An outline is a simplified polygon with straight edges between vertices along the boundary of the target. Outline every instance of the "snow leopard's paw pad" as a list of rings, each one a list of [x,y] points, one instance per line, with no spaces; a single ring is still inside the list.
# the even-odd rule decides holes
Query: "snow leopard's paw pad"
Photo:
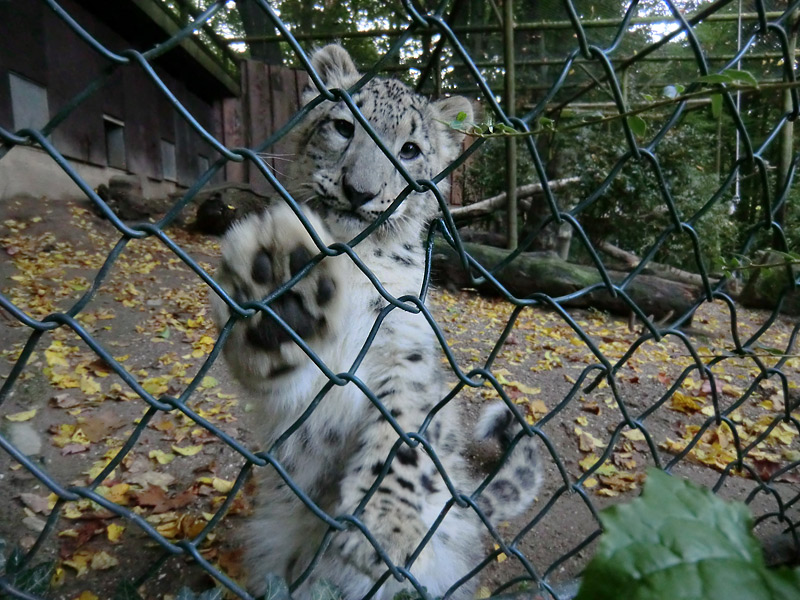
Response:
[[[262,300],[305,268],[319,251],[311,237],[293,212],[286,205],[280,205],[258,215],[254,215],[234,225],[222,242],[222,261],[217,273],[217,281],[238,304]],[[332,334],[338,326],[337,317],[341,310],[340,296],[343,289],[340,258],[328,257],[312,267],[298,282],[269,303],[270,308],[299,336],[309,342]],[[269,375],[271,371],[298,362],[300,355],[288,330],[271,315],[262,311],[237,324],[225,348],[226,356],[234,363],[239,362],[251,375]],[[213,297],[215,318],[219,327],[224,326],[233,311],[220,297]],[[324,228],[314,215],[307,215],[312,225],[327,244]],[[268,369],[264,363],[265,355],[275,354]],[[253,360],[260,360],[257,367]]]

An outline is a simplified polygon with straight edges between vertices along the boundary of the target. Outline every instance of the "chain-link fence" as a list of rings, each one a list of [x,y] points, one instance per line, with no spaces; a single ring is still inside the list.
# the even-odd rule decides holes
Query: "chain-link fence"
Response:
[[[453,313],[465,314],[439,299],[445,318],[430,315],[419,300],[386,297],[392,310],[423,310],[447,354],[455,385],[447,401],[456,402],[471,390],[487,391],[517,409],[527,435],[538,436],[548,474],[537,505],[517,530],[489,528],[494,548],[469,576],[513,563],[515,570],[493,570],[487,590],[500,593],[523,583],[549,597],[560,597],[556,583],[577,574],[600,531],[596,514],[609,497],[636,490],[646,463],[681,473],[749,503],[769,532],[788,532],[796,549],[798,449],[796,323],[780,312],[794,303],[791,215],[797,154],[792,152],[792,124],[800,109],[795,83],[794,30],[797,5],[775,7],[753,1],[747,21],[728,19],[729,56],[712,67],[705,47],[711,36],[699,26],[717,16],[743,14],[744,8],[722,0],[696,8],[679,2],[632,3],[605,36],[596,36],[580,6],[567,1],[560,7],[569,25],[568,48],[542,72],[546,90],[522,116],[512,117],[471,55],[466,33],[454,33],[446,3],[429,13],[413,2],[402,2],[408,26],[392,39],[387,57],[398,56],[408,40],[425,33],[439,35],[459,76],[457,93],[482,99],[487,114],[463,156],[434,180],[439,181],[488,147],[494,133],[534,133],[519,137],[532,182],[540,183],[538,221],[530,215],[517,249],[486,265],[474,259],[460,239],[454,221],[432,181],[409,181],[407,192],[434,189],[443,213],[427,238],[429,262],[436,233],[455,251],[455,267],[471,274],[467,287],[493,290],[508,309],[493,315],[498,328],[477,368],[461,368],[469,359],[448,347]],[[46,347],[44,340],[55,330],[71,331],[145,411],[125,431],[126,438],[84,485],[75,485],[26,452],[6,430],[0,430],[0,445],[10,457],[8,477],[19,468],[56,496],[34,541],[5,561],[0,596],[34,598],[32,580],[50,578],[53,571],[33,569],[60,531],[67,506],[86,499],[99,511],[145,533],[164,553],[149,565],[135,564],[135,572],[103,574],[136,586],[158,577],[170,557],[187,556],[236,596],[251,596],[202,549],[245,487],[253,469],[277,469],[297,495],[329,525],[331,532],[362,525],[356,515],[325,515],[291,479],[270,451],[256,451],[191,403],[204,387],[231,327],[201,351],[202,364],[179,389],[166,391],[144,382],[82,318],[134,242],[151,238],[214,293],[227,297],[204,262],[186,250],[183,237],[167,229],[229,162],[247,161],[268,180],[277,201],[299,207],[260,156],[285,137],[317,103],[344,101],[383,152],[387,151],[346,90],[326,90],[303,48],[267,2],[255,0],[319,90],[319,98],[256,148],[228,148],[181,103],[152,65],[193,35],[193,31],[227,6],[217,1],[178,32],[146,50],[113,50],[90,34],[54,0],[43,3],[109,65],[106,72],[77,95],[62,102],[48,124],[38,129],[0,130],[4,157],[21,145],[41,148],[116,229],[117,240],[71,307],[37,318],[15,298],[13,277],[0,299],[8,322],[27,333],[0,390],[3,416],[25,418],[6,408]],[[124,68],[142,72],[200,139],[217,153],[206,169],[157,222],[126,222],[118,217],[50,140],[72,113],[103,91],[107,76]],[[114,476],[165,413],[180,413],[245,463],[201,526],[179,540],[112,494]],[[541,290],[521,295],[503,276],[554,226],[569,233],[576,251],[600,278],[556,293]],[[691,189],[692,203],[672,191],[686,185],[674,164],[663,167],[669,141],[698,107],[720,123],[718,131],[693,129],[721,154],[713,186]],[[690,76],[673,73],[673,89],[641,111],[630,97],[624,74],[678,39],[697,72]],[[549,186],[560,149],[552,144],[544,155],[541,140],[556,133],[561,137],[595,130],[612,159],[607,170],[591,145],[577,163],[582,179],[569,195]],[[618,193],[636,193],[636,176],[656,199],[640,224],[665,223],[636,249],[614,237],[621,249],[586,224],[601,222],[605,233],[637,208],[638,197],[607,199]],[[667,287],[665,297],[693,292],[678,311],[652,305],[634,290],[653,270],[691,275],[680,289]],[[706,237],[747,203],[752,225],[737,237],[728,263],[710,262]],[[760,267],[772,278],[763,309],[744,318],[731,290]],[[572,308],[601,296],[631,316],[631,327]],[[419,432],[404,432],[372,389],[363,392],[398,432],[398,443],[434,451]],[[598,89],[609,99],[610,113],[564,116]],[[765,47],[774,54],[775,81],[758,85],[750,79]],[[557,371],[561,380],[538,389],[512,380],[519,364],[535,381]],[[679,245],[688,251],[681,268],[659,265],[657,260]],[[524,353],[509,357],[503,353],[526,346],[547,357],[549,368]],[[412,569],[392,564],[384,577],[408,578],[416,586]],[[471,490],[457,490],[453,504],[478,508]],[[613,271],[601,256],[630,263],[623,276]],[[341,244],[326,252],[358,259],[351,247]],[[659,14],[673,26],[649,29],[634,19],[651,24]],[[330,373],[332,387],[353,381],[352,375]],[[757,113],[777,95],[786,99],[772,112]],[[632,38],[637,47],[622,57],[618,49]],[[572,360],[559,339],[582,351]],[[594,67],[576,86],[572,74]],[[546,325],[525,320],[546,313]],[[362,65],[371,78],[380,65]],[[576,513],[585,521],[575,535]],[[779,145],[790,150],[774,160]]]

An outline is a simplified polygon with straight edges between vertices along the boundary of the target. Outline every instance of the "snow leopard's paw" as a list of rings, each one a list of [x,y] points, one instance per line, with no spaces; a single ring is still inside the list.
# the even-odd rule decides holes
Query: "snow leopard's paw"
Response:
[[[537,448],[537,438],[522,435],[512,449],[512,442],[520,435],[522,428],[514,415],[503,402],[497,402],[487,406],[475,428],[476,438],[481,439],[495,439],[499,444],[503,455],[501,467],[479,498],[479,504],[485,516],[497,523],[513,519],[525,512],[534,501],[542,482],[543,470]]]
[[[428,530],[416,513],[402,515],[396,512],[389,514],[382,514],[368,506],[361,516],[362,522],[393,564],[398,567],[404,567],[426,534]],[[344,561],[376,581],[389,567],[364,534],[356,527],[337,533],[333,543]],[[414,561],[414,565],[429,560],[431,551],[430,544],[426,544]]]
[[[302,224],[287,205],[278,205],[260,214],[254,215],[234,225],[222,241],[222,260],[217,273],[217,281],[238,304],[262,300],[306,267],[319,250]],[[335,334],[338,328],[342,309],[342,258],[327,257],[310,269],[301,280],[269,303],[270,308],[299,336],[310,344]],[[224,348],[226,358],[245,384],[251,377],[264,378],[288,372],[306,359],[304,352],[295,344],[288,330],[269,313],[262,311],[236,324]],[[232,309],[215,294],[212,299],[216,323],[221,329],[232,315]],[[315,215],[307,214],[309,221],[325,243],[330,243],[324,227]]]

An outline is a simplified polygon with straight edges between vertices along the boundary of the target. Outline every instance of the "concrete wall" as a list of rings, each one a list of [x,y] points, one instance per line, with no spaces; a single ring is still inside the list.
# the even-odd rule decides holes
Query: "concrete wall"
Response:
[[[0,201],[20,195],[26,195],[59,199],[77,199],[86,197],[74,181],[42,149],[17,146],[0,160]],[[92,189],[96,189],[101,183],[107,184],[112,175],[129,175],[128,171],[71,160],[68,162],[78,174]],[[145,198],[164,198],[181,188],[174,182],[142,177],[142,191]]]

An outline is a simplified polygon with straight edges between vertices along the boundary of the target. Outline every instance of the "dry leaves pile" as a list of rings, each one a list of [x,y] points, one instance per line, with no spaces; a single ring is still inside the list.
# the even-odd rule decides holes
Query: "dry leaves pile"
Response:
[[[554,312],[528,308],[521,313],[490,371],[533,425],[552,410],[559,412],[544,426],[566,466],[577,465],[571,474],[599,496],[613,497],[640,487],[646,466],[654,461],[643,430],[624,426],[623,408],[633,420],[660,401],[660,406],[642,422],[658,448],[668,453],[659,457],[664,464],[695,441],[685,459],[722,471],[738,459],[737,450],[748,448],[745,462],[766,480],[780,468],[800,458],[800,432],[794,423],[782,421],[787,407],[798,403],[784,396],[778,377],[762,380],[749,395],[747,391],[762,371],[753,359],[731,358],[711,367],[715,388],[695,370],[685,376],[684,369],[695,364],[686,346],[674,336],[642,344],[620,367],[615,376],[616,397],[604,378],[590,394],[581,392],[596,375],[589,376],[571,402],[560,405],[586,367],[599,362],[583,338]],[[435,298],[441,325],[462,369],[482,367],[513,313],[508,303],[466,293],[442,293]],[[625,356],[642,332],[632,331],[622,320],[590,311],[576,314],[577,325],[612,366]],[[703,364],[732,350],[729,314],[716,305],[703,307],[696,315],[690,339]],[[791,355],[781,369],[787,376],[789,395],[798,388],[800,361],[789,346],[792,324],[788,319],[779,319],[759,339],[760,346],[770,349],[758,358],[769,368],[775,365],[783,353]],[[740,310],[738,330],[743,339],[756,331],[768,314]],[[716,395],[720,409],[736,426],[738,445],[731,427],[724,423],[701,429],[716,415],[712,399]],[[477,393],[482,398],[499,399],[496,389],[486,384]],[[796,469],[780,475],[778,481],[800,481]],[[670,395],[669,390],[683,376],[679,387]],[[734,473],[748,478],[749,472],[745,470]],[[612,433],[620,429],[612,446]]]
[[[231,459],[215,434],[178,411],[164,412],[149,420],[138,441],[115,468],[98,479],[135,430],[149,406],[69,328],[63,326],[43,336],[15,387],[21,388],[38,381],[47,391],[47,402],[31,403],[17,393],[2,408],[0,419],[8,424],[29,424],[36,432],[46,432],[46,469],[63,485],[97,485],[95,491],[106,499],[140,516],[168,541],[197,537],[226,499],[242,461]],[[178,397],[194,379],[217,338],[208,316],[206,288],[160,240],[131,240],[89,306],[76,319],[150,395]],[[0,230],[0,252],[5,254],[3,293],[35,320],[68,309],[86,291],[119,235],[83,207],[51,206],[41,217],[5,219]],[[57,497],[27,477],[29,490],[16,493],[22,523],[30,533],[21,540],[29,545],[55,508],[60,511],[56,535],[58,564],[53,584],[57,587],[95,571],[114,569],[138,544],[152,545],[136,526],[88,499],[56,504]],[[204,375],[187,405],[205,421],[234,434],[240,410],[238,397],[211,375]],[[15,320],[6,319],[7,341],[0,349],[1,375],[6,378],[30,331]],[[198,260],[206,271],[218,250],[217,243],[171,229],[170,236]],[[234,576],[238,575],[237,560],[218,545],[214,531],[206,534],[200,550],[207,559],[220,563]],[[240,492],[227,513],[236,514],[249,511],[246,496]],[[58,214],[70,221],[53,228]],[[9,469],[19,471],[21,465],[12,463]],[[60,235],[67,230],[80,235]]]
[[[695,371],[684,377],[672,395],[666,394],[693,360],[685,346],[675,336],[642,344],[618,369],[614,382],[616,396],[606,380],[562,403],[587,366],[599,363],[583,336],[614,366],[640,337],[620,321],[596,312],[575,312],[580,332],[571,329],[556,312],[528,308],[521,312],[491,367],[492,374],[531,424],[541,423],[572,478],[599,496],[612,497],[638,489],[653,458],[644,430],[621,427],[623,408],[634,419],[658,402],[663,402],[643,423],[665,462],[691,445],[687,459],[720,470],[738,459],[737,452],[751,444],[745,461],[762,477],[770,477],[783,465],[800,458],[797,427],[779,419],[793,402],[771,378],[746,393],[760,371],[752,360],[729,359],[712,368],[716,386]],[[20,393],[2,406],[0,421],[46,432],[45,467],[62,485],[96,485],[97,493],[142,518],[169,541],[199,536],[227,496],[242,462],[210,431],[176,410],[148,420],[136,443],[115,469],[106,472],[147,411],[147,404],[67,326],[43,335],[16,386],[39,382],[47,392],[37,402]],[[130,241],[93,300],[76,319],[150,395],[177,397],[193,382],[217,338],[208,316],[205,285],[162,243],[153,238]],[[77,205],[45,206],[36,216],[5,218],[0,229],[0,251],[8,258],[0,268],[3,293],[36,320],[68,309],[86,292],[119,237],[108,224]],[[33,477],[20,478],[15,492],[18,513],[31,541],[54,509],[61,513],[56,528],[58,566],[53,584],[81,592],[68,597],[94,598],[94,592],[79,587],[90,573],[118,569],[125,559],[136,561],[137,546],[155,544],[134,525],[88,499],[60,504]],[[432,296],[433,310],[463,371],[483,367],[513,312],[507,303],[470,294],[439,291]],[[201,378],[188,404],[201,418],[241,439],[238,422],[244,407],[215,370]],[[705,362],[731,349],[729,316],[718,306],[709,306],[696,315],[692,343]],[[30,331],[12,319],[6,319],[0,356],[0,375],[6,378]],[[208,271],[219,249],[215,243],[172,230],[170,236]],[[200,547],[205,556],[235,578],[238,574],[238,550],[227,551],[211,531]],[[788,352],[789,325],[779,319],[760,340],[760,344]],[[479,404],[500,397],[493,387],[465,388],[466,400]],[[763,315],[741,312],[740,332],[745,336],[759,328]],[[736,427],[737,439],[728,424],[705,426],[715,414],[714,397]],[[797,387],[798,358],[790,358],[783,368],[791,394]],[[238,494],[229,513],[248,512],[247,494]],[[760,359],[769,367],[779,359],[768,352]],[[795,481],[795,470],[780,474],[780,481]],[[24,474],[19,465],[6,460],[10,471]]]

